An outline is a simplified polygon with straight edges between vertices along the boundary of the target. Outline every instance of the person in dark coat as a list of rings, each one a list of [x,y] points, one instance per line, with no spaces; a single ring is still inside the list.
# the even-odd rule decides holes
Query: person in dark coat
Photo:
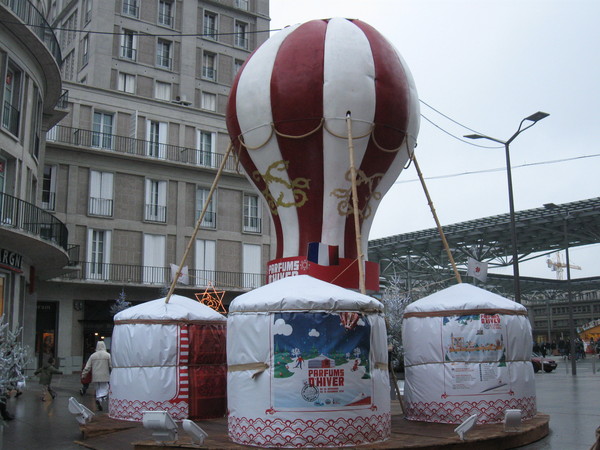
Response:
[[[39,375],[39,382],[42,387],[42,396],[41,400],[45,402],[46,396],[46,392],[48,392],[53,400],[56,396],[56,392],[52,389],[50,385],[54,374],[62,374],[63,372],[58,370],[54,365],[54,358],[51,356],[43,366],[37,369],[34,373],[34,375]]]

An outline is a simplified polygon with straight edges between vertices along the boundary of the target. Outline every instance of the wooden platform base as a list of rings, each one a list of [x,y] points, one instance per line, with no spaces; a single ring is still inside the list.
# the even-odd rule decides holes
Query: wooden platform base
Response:
[[[472,450],[484,448],[488,450],[493,449],[509,449],[529,444],[546,436],[549,432],[550,416],[539,413],[532,419],[523,422],[518,432],[504,432],[503,424],[477,425],[467,433],[465,440],[461,441],[454,431],[456,425],[416,422],[405,420],[399,406],[396,402],[392,407],[392,431],[390,439],[382,443],[359,446],[365,448],[404,448],[429,450],[438,449],[459,449]],[[111,450],[130,449],[141,450],[211,448],[253,448],[232,443],[228,438],[227,422],[225,418],[196,422],[208,435],[203,446],[200,447],[192,443],[191,439],[183,429],[179,428],[179,439],[174,442],[156,442],[151,437],[151,431],[144,429],[141,423],[112,420],[106,415],[96,416],[92,422],[81,427],[83,440],[76,443],[88,448],[99,450]]]

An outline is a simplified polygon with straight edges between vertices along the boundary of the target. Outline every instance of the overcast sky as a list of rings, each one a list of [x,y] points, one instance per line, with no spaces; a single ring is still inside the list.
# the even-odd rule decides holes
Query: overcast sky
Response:
[[[271,28],[276,29],[314,19],[340,17],[361,19],[379,30],[402,54],[414,77],[420,100],[444,114],[442,116],[421,102],[421,126],[416,154],[428,188],[442,225],[509,212],[508,194],[504,148],[486,140],[466,141],[492,148],[481,148],[455,139],[474,132],[455,124],[445,116],[483,134],[505,141],[514,134],[522,119],[540,110],[551,115],[517,137],[510,147],[515,207],[516,211],[539,207],[546,203],[566,203],[600,196],[600,25],[600,0],[301,0],[271,0]],[[413,166],[401,173],[396,184],[388,192],[377,212],[369,239],[436,227]],[[570,250],[571,263],[581,265],[583,270],[572,270],[574,278],[600,275],[600,245]],[[542,258],[522,266],[521,274],[551,278],[555,277]]]

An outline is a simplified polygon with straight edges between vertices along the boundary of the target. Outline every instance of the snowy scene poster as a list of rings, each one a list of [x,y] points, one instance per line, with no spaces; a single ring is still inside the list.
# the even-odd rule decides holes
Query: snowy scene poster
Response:
[[[369,356],[371,327],[367,321],[357,313],[329,313],[289,312],[274,314],[272,330],[274,363],[272,390],[273,407],[278,410],[330,410],[367,408],[371,406],[373,389]]]
[[[509,375],[506,360],[506,325],[500,314],[475,314],[460,316],[448,316],[443,318],[442,325],[442,339],[446,368],[445,387],[448,394],[460,395],[494,393],[509,391]]]

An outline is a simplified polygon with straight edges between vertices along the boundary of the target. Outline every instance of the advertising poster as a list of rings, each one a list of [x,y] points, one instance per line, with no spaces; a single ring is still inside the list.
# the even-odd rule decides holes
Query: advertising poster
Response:
[[[448,395],[462,395],[509,392],[508,384],[509,378],[508,368],[506,362],[506,325],[499,314],[475,314],[462,316],[448,316],[443,318],[442,327],[442,338],[445,366],[445,390]]]
[[[371,328],[367,320],[357,313],[331,313],[287,312],[274,314],[272,329],[274,364],[272,391],[273,407],[277,410],[310,411],[369,408],[372,402],[373,387],[369,357]]]

